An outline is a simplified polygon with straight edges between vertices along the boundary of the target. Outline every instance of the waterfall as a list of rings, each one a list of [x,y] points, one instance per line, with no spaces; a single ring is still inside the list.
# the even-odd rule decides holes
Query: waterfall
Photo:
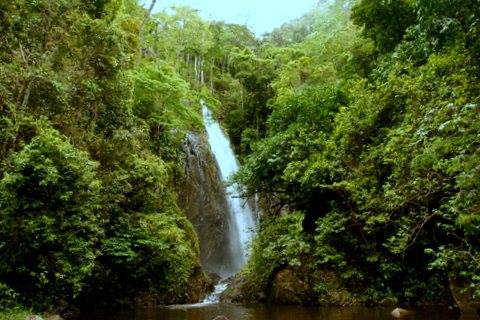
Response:
[[[214,120],[210,111],[203,101],[201,101],[202,109],[208,141],[212,152],[219,168],[222,182],[226,185],[226,194],[228,206],[228,222],[229,230],[227,230],[229,253],[225,258],[229,260],[224,263],[232,267],[228,274],[231,276],[238,272],[244,264],[248,256],[248,251],[247,246],[254,230],[255,224],[252,212],[247,202],[241,198],[241,187],[237,184],[227,185],[229,178],[238,171],[239,165],[232,148],[229,140],[218,123]]]

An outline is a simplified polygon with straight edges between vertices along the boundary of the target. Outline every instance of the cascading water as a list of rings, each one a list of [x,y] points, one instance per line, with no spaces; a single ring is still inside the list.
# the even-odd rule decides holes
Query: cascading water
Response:
[[[225,265],[229,265],[231,270],[223,270],[223,277],[226,278],[235,274],[239,271],[244,264],[248,255],[247,249],[247,245],[251,238],[255,225],[252,211],[247,203],[241,197],[241,187],[237,184],[233,184],[226,187],[227,200],[229,208],[228,216],[229,226],[228,234],[230,250],[228,250],[229,254],[224,258],[230,261],[225,261]],[[209,144],[220,171],[222,182],[226,184],[231,176],[238,171],[239,165],[232,148],[229,140],[221,128],[218,122],[214,120],[210,111],[203,101],[201,101],[203,116]],[[226,286],[224,283],[220,282],[215,291],[214,295],[207,298],[204,302],[214,302],[217,297]]]

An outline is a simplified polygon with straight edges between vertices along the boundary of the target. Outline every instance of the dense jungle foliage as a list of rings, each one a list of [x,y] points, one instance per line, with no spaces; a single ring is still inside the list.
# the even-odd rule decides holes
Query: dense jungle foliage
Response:
[[[208,281],[200,266],[196,232],[177,203],[184,179],[184,139],[188,132],[202,130],[198,99],[206,99],[226,128],[243,165],[236,179],[246,186],[246,197],[260,194],[263,214],[249,263],[243,272],[247,297],[252,301],[264,297],[276,272],[284,268],[294,269],[311,288],[309,303],[337,303],[322,272],[336,274],[335,286],[345,288],[357,302],[376,303],[389,300],[409,303],[450,301],[449,282],[460,281],[471,296],[480,296],[480,2],[476,0],[394,0],[322,1],[317,9],[257,40],[245,26],[203,21],[194,9],[182,7],[154,14],[133,0],[13,0],[0,2],[0,305],[5,308],[20,305],[41,309],[70,306],[109,306],[151,294],[161,303],[196,302],[205,294]]]
[[[200,267],[198,241],[192,226],[177,204],[176,188],[183,172],[182,139],[186,133],[202,126],[197,107],[197,95],[169,62],[148,53],[161,42],[152,38],[149,28],[152,23],[149,12],[133,0],[90,1],[78,0],[17,0],[0,2],[0,303],[3,308],[21,304],[39,309],[57,307],[61,309],[74,303],[78,306],[114,306],[115,302],[126,301],[150,293],[163,303],[198,301],[203,293],[206,279]]]
[[[478,298],[480,294],[480,80],[480,1],[413,1],[337,1],[325,11],[307,15],[305,22],[316,21],[312,32],[306,36],[300,20],[271,34],[250,60],[253,70],[263,70],[246,76],[244,67],[239,77],[254,102],[247,102],[242,108],[228,109],[225,122],[243,158],[243,167],[236,178],[249,188],[249,196],[259,192],[264,200],[265,211],[258,238],[254,241],[252,257],[243,275],[248,281],[245,294],[255,300],[268,290],[274,273],[283,268],[294,268],[322,302],[329,289],[316,275],[318,270],[334,271],[340,284],[353,294],[355,300],[370,303],[397,301],[401,303],[446,302],[450,300],[449,283],[463,283],[467,293]],[[259,96],[268,103],[257,104]]]

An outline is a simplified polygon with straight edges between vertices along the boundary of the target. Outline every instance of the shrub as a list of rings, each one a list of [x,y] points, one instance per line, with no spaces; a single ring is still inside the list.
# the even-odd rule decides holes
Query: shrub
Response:
[[[0,261],[0,279],[24,296],[35,297],[35,301],[48,302],[77,295],[82,289],[85,278],[90,275],[98,252],[96,246],[102,233],[101,222],[98,216],[100,183],[96,178],[97,164],[89,159],[88,154],[77,149],[55,130],[49,127],[39,130],[39,134],[19,152],[13,154],[9,159],[4,177],[0,182],[0,246],[2,250],[2,257]]]

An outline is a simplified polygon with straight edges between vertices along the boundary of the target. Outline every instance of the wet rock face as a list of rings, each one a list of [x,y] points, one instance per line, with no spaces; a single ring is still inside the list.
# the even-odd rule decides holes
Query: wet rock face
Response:
[[[229,270],[231,266],[225,265],[224,257],[228,256],[229,245],[228,232],[230,227],[228,224],[228,205],[226,201],[225,192],[220,177],[218,168],[209,148],[204,136],[194,133],[189,133],[184,145],[185,155],[185,181],[179,182],[179,203],[182,209],[194,226],[198,235],[200,242],[200,255],[201,263],[205,271],[210,272],[215,272],[220,274],[222,269]]]

